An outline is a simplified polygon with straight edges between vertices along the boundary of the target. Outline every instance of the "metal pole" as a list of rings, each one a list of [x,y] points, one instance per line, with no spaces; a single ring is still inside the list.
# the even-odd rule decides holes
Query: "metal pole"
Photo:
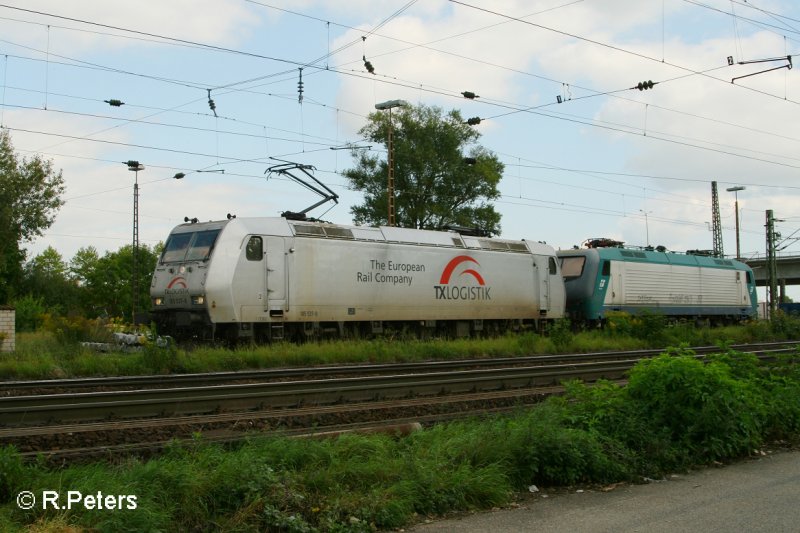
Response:
[[[395,226],[395,208],[394,177],[394,164],[393,139],[392,108],[390,107],[388,111],[389,122],[388,137],[388,187],[387,191],[388,201],[388,225],[391,227]]]
[[[138,199],[139,195],[138,186],[138,168],[135,172],[134,195],[133,218],[133,241],[132,245],[133,263],[132,286],[132,324],[136,326],[136,312],[138,304],[138,258],[139,236],[139,214]]]
[[[712,218],[713,240],[713,249],[715,257],[724,258],[722,231],[719,206],[717,183],[716,181],[712,181]]]
[[[387,196],[388,212],[387,221],[389,226],[395,226],[395,197],[394,190],[395,186],[394,181],[394,160],[393,137],[393,123],[391,110],[395,107],[406,107],[410,104],[403,100],[392,100],[375,104],[375,108],[379,110],[388,110],[389,114],[388,116],[389,122],[387,147],[388,149],[388,175]]]
[[[739,215],[738,196],[738,192],[736,193],[735,208],[735,218],[736,240],[736,258],[738,261],[741,257],[740,248],[740,220]]]
[[[146,168],[134,159],[126,162],[129,171],[134,171],[135,174],[133,208],[133,226],[132,249],[132,278],[131,282],[132,290],[132,307],[131,312],[132,324],[136,325],[136,313],[138,305],[138,273],[139,267],[138,263],[139,233],[139,206],[138,171]]]
[[[776,260],[774,222],[773,210],[766,210],[766,221],[767,259],[767,278],[769,318],[773,319],[777,306],[776,298],[777,288],[777,275]]]
[[[735,218],[736,240],[736,258],[738,261],[741,257],[740,244],[740,216],[738,202],[738,192],[746,189],[744,186],[736,186],[725,189],[726,191],[735,193]]]

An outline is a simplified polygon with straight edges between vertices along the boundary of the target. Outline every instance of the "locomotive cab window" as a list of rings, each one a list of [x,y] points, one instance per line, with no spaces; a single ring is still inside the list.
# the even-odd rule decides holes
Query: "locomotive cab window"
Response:
[[[549,268],[549,275],[553,275],[557,274],[557,267],[555,259],[556,258],[550,257],[549,258],[548,264]]]
[[[578,278],[583,274],[586,257],[584,256],[569,256],[567,257],[561,257],[561,263],[562,275],[566,280]]]
[[[263,241],[261,237],[257,236],[252,236],[248,241],[246,248],[246,259],[250,261],[260,261],[263,256]]]
[[[191,233],[182,233],[178,234],[174,234],[169,237],[165,245],[161,260],[163,262],[173,262],[182,261],[185,256],[189,243],[193,234]]]
[[[210,230],[208,231],[200,231],[194,234],[194,238],[186,255],[186,260],[196,261],[208,259],[210,255],[219,232],[219,230]]]
[[[216,229],[186,233],[177,233],[170,236],[167,241],[161,257],[161,263],[169,263],[187,261],[200,261],[208,259],[210,255],[220,230]]]
[[[601,274],[604,276],[609,276],[610,274],[610,261],[603,261],[602,266]]]

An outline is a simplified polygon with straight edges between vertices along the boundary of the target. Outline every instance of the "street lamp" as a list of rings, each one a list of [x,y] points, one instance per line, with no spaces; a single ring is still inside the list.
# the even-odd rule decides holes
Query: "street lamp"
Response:
[[[395,226],[395,205],[394,182],[394,165],[393,142],[393,130],[391,109],[398,107],[406,107],[410,104],[403,100],[391,100],[375,104],[375,109],[380,110],[389,110],[389,116],[388,141],[387,143],[388,153],[388,185],[387,189],[388,209],[388,226]]]
[[[743,186],[736,186],[725,189],[728,192],[735,192],[735,218],[736,240],[736,259],[739,260],[741,256],[740,253],[740,222],[739,215],[738,196],[738,192],[747,189]]]
[[[646,224],[646,239],[648,248],[650,246],[649,237],[649,228],[648,215],[652,213],[652,211],[645,211],[641,209],[638,210],[643,213],[645,218]]]
[[[138,198],[139,194],[138,189],[138,171],[144,170],[145,166],[134,160],[130,160],[124,163],[128,166],[128,171],[133,171],[135,175],[133,207],[133,226],[132,253],[133,257],[132,288],[132,323],[136,326],[136,312],[138,304],[138,258],[139,236],[139,221]]]

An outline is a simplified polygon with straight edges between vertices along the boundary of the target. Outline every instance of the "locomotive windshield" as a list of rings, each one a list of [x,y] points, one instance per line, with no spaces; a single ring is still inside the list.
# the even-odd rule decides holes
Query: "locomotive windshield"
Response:
[[[566,279],[572,279],[581,277],[584,268],[586,257],[584,256],[566,256],[561,258],[561,263],[562,275],[566,281]]]
[[[212,250],[220,230],[216,229],[213,230],[200,231],[192,233],[180,233],[170,235],[165,245],[164,251],[161,258],[162,263],[189,261],[200,261],[208,259]]]

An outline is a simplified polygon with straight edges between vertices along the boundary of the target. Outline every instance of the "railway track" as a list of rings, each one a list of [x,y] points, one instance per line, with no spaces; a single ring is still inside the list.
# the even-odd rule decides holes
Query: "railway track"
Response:
[[[25,382],[2,382],[0,393],[17,392],[0,398],[0,443],[14,443],[35,453],[55,448],[82,449],[77,444],[100,442],[99,447],[136,445],[134,440],[159,441],[177,435],[186,436],[199,431],[228,439],[239,438],[246,430],[306,430],[311,426],[331,428],[352,423],[377,423],[383,420],[401,420],[409,411],[420,417],[452,416],[456,413],[475,413],[498,406],[504,408],[534,402],[556,391],[562,380],[575,379],[591,382],[600,379],[620,380],[635,363],[663,351],[646,351],[378,365],[361,365],[169,376],[150,376],[106,379],[102,378]],[[796,353],[798,343],[772,343],[732,347],[768,358],[780,353]],[[700,357],[720,349],[713,347],[694,348]],[[110,442],[121,435],[132,442]],[[49,394],[35,394],[42,390],[59,390]],[[93,388],[117,390],[86,390]]]
[[[421,373],[462,369],[493,368],[532,365],[548,365],[584,363],[593,361],[636,360],[656,356],[663,353],[664,349],[572,354],[542,355],[494,358],[477,358],[441,361],[431,361],[407,363],[355,364],[293,368],[262,369],[242,371],[184,374],[79,378],[50,380],[0,381],[0,397],[30,394],[45,391],[116,390],[161,387],[196,387],[215,384],[260,381],[258,382],[298,379],[316,379],[321,377],[358,376]],[[732,349],[745,352],[763,352],[793,346],[800,346],[800,341],[785,341],[787,342],[731,345]],[[690,348],[699,356],[720,351],[716,345]]]
[[[284,408],[302,405],[322,405],[383,400],[397,400],[410,397],[548,386],[567,379],[594,381],[601,378],[620,379],[638,359],[538,366],[521,366],[500,368],[388,374],[364,376],[199,386],[17,396],[0,397],[0,425],[16,426],[46,423],[50,421],[85,421],[199,414],[220,411],[246,411],[266,408]]]

